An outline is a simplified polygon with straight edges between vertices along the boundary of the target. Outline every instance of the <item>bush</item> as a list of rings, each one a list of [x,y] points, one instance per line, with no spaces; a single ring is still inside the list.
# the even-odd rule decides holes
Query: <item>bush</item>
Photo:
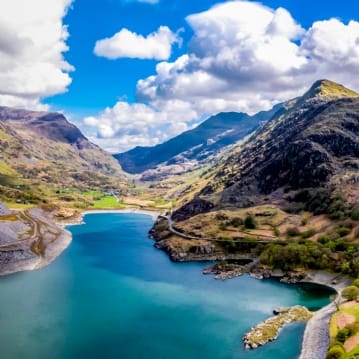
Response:
[[[292,237],[299,236],[300,234],[300,232],[298,228],[296,227],[289,227],[286,231],[287,236]]]
[[[312,237],[316,232],[314,228],[309,228],[309,229],[305,231],[302,234],[301,232],[301,237],[304,239]]]
[[[323,235],[321,235],[318,239],[318,241],[319,243],[324,245],[329,242],[329,238],[327,236]]]
[[[255,229],[257,226],[255,219],[253,215],[249,214],[250,215],[247,215],[244,221],[244,224],[245,228],[250,229]]]
[[[343,289],[342,294],[343,297],[349,300],[354,300],[358,297],[359,293],[359,288],[354,285],[350,286],[349,286]]]
[[[235,227],[239,227],[239,226],[243,225],[243,220],[239,217],[235,217],[231,219],[230,224]]]
[[[337,234],[341,237],[343,237],[347,235],[351,232],[351,229],[347,227],[341,226],[337,226],[335,230]]]
[[[355,322],[355,323],[350,324],[345,327],[349,330],[349,337],[353,336],[357,334],[358,334],[359,330],[359,323]]]
[[[354,280],[353,285],[359,288],[359,279],[355,279],[357,280]]]
[[[351,212],[351,219],[356,221],[359,220],[359,209],[357,208],[353,208]]]
[[[340,359],[344,357],[345,355],[345,351],[343,347],[341,345],[335,344],[329,350],[327,354],[326,359]]]
[[[336,336],[336,340],[341,343],[344,343],[346,340],[350,335],[350,331],[347,327],[343,327],[345,328],[340,329],[337,334]]]

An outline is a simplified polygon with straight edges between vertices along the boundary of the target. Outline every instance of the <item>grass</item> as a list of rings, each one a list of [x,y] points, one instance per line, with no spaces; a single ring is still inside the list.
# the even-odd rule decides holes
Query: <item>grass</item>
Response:
[[[331,342],[335,343],[338,333],[338,329],[337,322],[340,315],[342,313],[350,314],[355,316],[357,324],[359,321],[359,303],[355,302],[353,304],[349,306],[345,306],[341,305],[338,311],[333,314],[330,321],[329,328],[329,335],[331,339]],[[359,345],[357,345],[354,349],[349,352],[345,354],[346,355],[340,358],[343,359],[349,359],[356,358],[357,354],[359,359]]]
[[[2,203],[11,209],[26,209],[34,207],[34,205],[33,204],[29,204],[19,203],[7,201],[2,201]]]
[[[0,160],[0,173],[4,175],[15,176],[17,175],[17,173],[13,168],[3,161]]]
[[[107,195],[109,196],[105,196],[101,199],[96,201],[95,200],[91,208],[97,209],[110,208],[124,208],[127,206],[123,203],[116,202],[118,201],[112,196]]]

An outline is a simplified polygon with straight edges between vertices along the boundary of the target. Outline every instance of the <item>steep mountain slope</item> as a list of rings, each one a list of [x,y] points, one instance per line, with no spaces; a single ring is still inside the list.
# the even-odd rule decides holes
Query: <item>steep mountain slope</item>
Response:
[[[188,162],[196,162],[201,161],[216,153],[226,146],[234,143],[243,138],[258,127],[260,123],[269,120],[283,105],[278,105],[269,111],[264,111],[251,116],[244,113],[229,112],[227,113],[220,113],[211,117],[195,128],[185,132],[161,144],[151,147],[137,147],[127,152],[113,155],[121,165],[124,170],[130,173],[140,173],[153,168],[161,164],[166,165],[182,164]]]
[[[336,190],[340,191],[348,201],[355,204],[359,202],[359,95],[326,79],[315,83],[305,95],[289,102],[286,109],[279,111],[275,117],[255,133],[240,152],[230,156],[209,184],[191,201],[177,211],[173,217],[177,220],[183,220],[196,214],[219,208],[232,207],[247,207],[259,204],[293,201],[310,201],[312,190],[302,191],[306,189],[325,188],[329,194]]]
[[[82,188],[112,188],[118,185],[120,178],[124,178],[122,170],[113,157],[92,143],[81,133],[77,127],[67,121],[63,115],[58,113],[38,112],[22,110],[5,107],[0,107],[0,196],[5,199],[11,198],[20,201],[37,201],[44,196],[44,188],[63,188],[67,187]]]

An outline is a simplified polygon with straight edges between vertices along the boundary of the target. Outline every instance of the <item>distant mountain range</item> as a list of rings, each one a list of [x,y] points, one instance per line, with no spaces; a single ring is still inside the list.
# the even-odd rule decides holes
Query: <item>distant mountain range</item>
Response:
[[[251,116],[247,114],[232,112],[220,113],[209,118],[194,129],[185,132],[161,144],[151,147],[137,147],[127,152],[113,155],[119,162],[124,171],[133,174],[137,174],[161,166],[185,165],[187,163],[193,164],[206,160],[212,155],[216,154],[224,148],[237,142],[256,129],[262,123],[268,120],[284,106],[280,104],[267,111],[263,111]]]
[[[30,111],[5,107],[0,107],[0,198],[6,199],[11,198],[20,201],[37,201],[45,197],[49,188],[62,188],[66,187],[83,188],[111,188],[123,177],[123,173],[117,161],[109,154],[88,140],[75,125],[69,123],[63,115],[58,113]]]
[[[197,214],[220,208],[235,207],[247,207],[268,203],[281,203],[293,201],[306,202],[315,200],[324,203],[332,193],[339,193],[347,201],[353,204],[359,204],[359,94],[328,80],[322,80],[316,82],[303,96],[290,101],[268,122],[254,133],[241,150],[234,153],[217,169],[211,181],[203,188],[199,188],[197,195],[174,214],[174,219],[182,220]],[[323,189],[326,194],[319,195],[318,189]],[[317,199],[313,193],[319,196]]]

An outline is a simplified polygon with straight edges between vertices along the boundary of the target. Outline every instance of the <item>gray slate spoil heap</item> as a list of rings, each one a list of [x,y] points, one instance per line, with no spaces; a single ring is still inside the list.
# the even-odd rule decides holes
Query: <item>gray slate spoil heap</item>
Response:
[[[1,202],[0,203],[0,216],[3,215],[7,215],[11,213],[10,209],[7,207]]]

